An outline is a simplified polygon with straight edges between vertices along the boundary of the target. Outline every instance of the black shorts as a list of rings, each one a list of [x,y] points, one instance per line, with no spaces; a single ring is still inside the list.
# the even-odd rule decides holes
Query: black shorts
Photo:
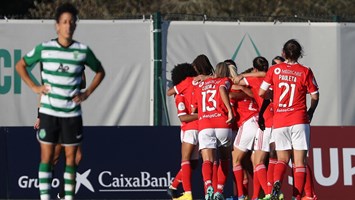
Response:
[[[40,127],[37,133],[37,137],[40,142],[52,144],[56,144],[60,143],[64,146],[79,145],[83,138],[83,129],[82,116],[70,117],[65,118],[63,117],[57,117],[41,113],[40,114]]]

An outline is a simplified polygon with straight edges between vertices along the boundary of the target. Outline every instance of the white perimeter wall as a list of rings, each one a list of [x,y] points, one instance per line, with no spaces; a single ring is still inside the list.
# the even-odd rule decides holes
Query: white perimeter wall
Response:
[[[297,39],[303,46],[305,56],[299,62],[310,67],[314,72],[320,88],[320,102],[312,124],[323,126],[338,126],[355,125],[355,82],[353,78],[355,71],[355,24],[327,23],[279,23],[197,22],[168,22],[164,21],[162,26],[163,44],[163,78],[170,79],[170,72],[174,65],[184,62],[192,62],[195,57],[200,54],[206,54],[213,65],[234,56],[240,72],[252,66],[252,59],[259,55],[266,57],[270,62],[273,57],[280,54],[283,43],[292,38]],[[152,103],[153,57],[152,22],[140,20],[125,20],[111,21],[81,20],[78,24],[75,39],[89,45],[105,67],[107,75],[104,81],[91,97],[83,105],[84,126],[114,126],[151,125],[152,119]],[[0,53],[8,52],[10,56],[10,62],[4,55],[0,54],[0,87],[4,87],[5,79],[10,78],[12,84],[9,92],[0,95],[0,126],[32,126],[36,116],[37,96],[21,81],[21,92],[15,94],[14,90],[16,79],[14,72],[15,58],[19,50],[22,56],[39,43],[56,37],[54,30],[54,21],[50,20],[43,21],[37,20],[2,20],[0,24]],[[167,97],[167,104],[170,121],[172,125],[180,125],[176,115],[176,110],[172,97]],[[87,82],[91,82],[94,73],[87,69]],[[39,81],[39,66],[31,71]]]

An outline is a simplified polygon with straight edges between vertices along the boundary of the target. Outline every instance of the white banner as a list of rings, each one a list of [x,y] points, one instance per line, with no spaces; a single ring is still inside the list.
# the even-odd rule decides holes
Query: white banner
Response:
[[[355,71],[353,66],[355,49],[353,43],[355,39],[355,24],[325,23],[287,23],[219,22],[182,22],[173,21],[162,23],[163,50],[163,79],[170,80],[170,72],[174,65],[184,62],[192,62],[195,57],[200,54],[206,54],[213,65],[226,59],[234,58],[241,72],[252,66],[252,59],[259,55],[266,57],[270,62],[273,57],[281,54],[281,48],[286,41],[292,38],[297,39],[303,46],[305,56],[299,62],[313,69],[320,88],[320,102],[315,114],[312,124],[320,126],[340,126],[355,125],[355,105],[351,99],[355,99],[355,93],[352,92],[355,85],[352,75]],[[84,126],[122,126],[151,125],[153,113],[152,105],[153,101],[153,57],[152,24],[151,20],[121,20],[117,21],[103,20],[80,20],[74,38],[90,46],[101,61],[108,75],[95,93],[83,104],[83,110]],[[15,70],[15,64],[21,57],[39,43],[56,37],[53,20],[2,20],[0,24],[0,126],[32,126],[36,116],[36,108],[38,104],[38,97],[20,79]],[[172,97],[167,97],[167,107],[170,123],[175,126],[180,124],[176,115],[176,110]],[[39,67],[35,66],[30,73],[39,81]],[[87,69],[87,83],[91,82],[94,73]]]
[[[75,33],[74,39],[86,44],[91,48],[102,63],[106,71],[106,77],[100,86],[83,104],[83,113],[84,125],[91,126],[149,125],[150,121],[151,69],[151,21],[135,20],[106,21],[80,20]],[[20,79],[15,70],[16,61],[32,49],[36,45],[44,41],[56,38],[54,20],[41,21],[37,20],[11,20],[0,22],[0,105],[0,126],[32,126],[37,115],[38,97]],[[87,84],[90,84],[94,74],[88,67],[86,71]],[[39,70],[39,64],[31,72],[40,83]]]

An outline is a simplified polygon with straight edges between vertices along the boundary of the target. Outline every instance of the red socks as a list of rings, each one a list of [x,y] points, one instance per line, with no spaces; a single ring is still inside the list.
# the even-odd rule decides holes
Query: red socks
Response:
[[[278,161],[275,166],[274,171],[274,182],[278,181],[282,182],[285,172],[287,168],[287,163],[286,163],[282,161]]]
[[[263,164],[260,164],[256,165],[254,172],[254,176],[256,176],[256,177],[259,182],[259,183],[264,191],[265,192],[267,192],[268,189],[267,184],[267,177],[266,166]],[[254,179],[255,181],[255,178]]]
[[[272,190],[274,182],[274,169],[277,162],[277,159],[273,158],[270,158],[269,161],[269,163],[267,171],[267,184],[268,190],[267,188],[266,194],[270,194]]]
[[[305,181],[306,173],[306,168],[304,167],[295,167],[294,174],[294,196],[297,198],[301,198]]]
[[[237,185],[237,188],[238,196],[244,195],[243,186],[243,178],[244,174],[243,169],[241,165],[237,165],[233,167],[233,171],[236,185]]]
[[[304,191],[306,196],[309,197],[313,197],[315,193],[314,192],[313,175],[313,173],[309,165],[309,163],[306,168],[306,179],[304,187]]]
[[[220,163],[218,169],[218,180],[217,189],[215,191],[222,193],[223,193],[224,186],[228,175],[229,169],[229,164],[230,160],[220,160]]]
[[[219,169],[218,161],[214,161],[213,164],[213,170],[212,179],[212,183],[214,191],[217,191],[218,179],[218,167]]]
[[[203,177],[205,192],[207,188],[207,187],[212,185],[212,181],[213,163],[210,161],[204,161],[202,165],[202,177]]]
[[[178,185],[182,182],[182,171],[180,168],[180,170],[175,177],[171,185],[172,187],[176,189],[177,187],[178,189]]]
[[[191,173],[192,169],[191,171],[190,161],[183,161],[181,164],[182,178],[182,182],[183,188],[185,192],[191,192]]]

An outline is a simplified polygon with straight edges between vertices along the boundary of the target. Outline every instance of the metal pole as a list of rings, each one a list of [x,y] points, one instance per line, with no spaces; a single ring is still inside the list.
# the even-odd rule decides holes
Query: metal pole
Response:
[[[162,74],[162,50],[161,43],[162,45],[161,26],[161,14],[160,12],[156,12],[153,16],[153,24],[154,30],[153,28],[154,40],[154,126],[157,126],[162,125],[162,100],[161,98],[162,96],[160,88],[160,81]]]

